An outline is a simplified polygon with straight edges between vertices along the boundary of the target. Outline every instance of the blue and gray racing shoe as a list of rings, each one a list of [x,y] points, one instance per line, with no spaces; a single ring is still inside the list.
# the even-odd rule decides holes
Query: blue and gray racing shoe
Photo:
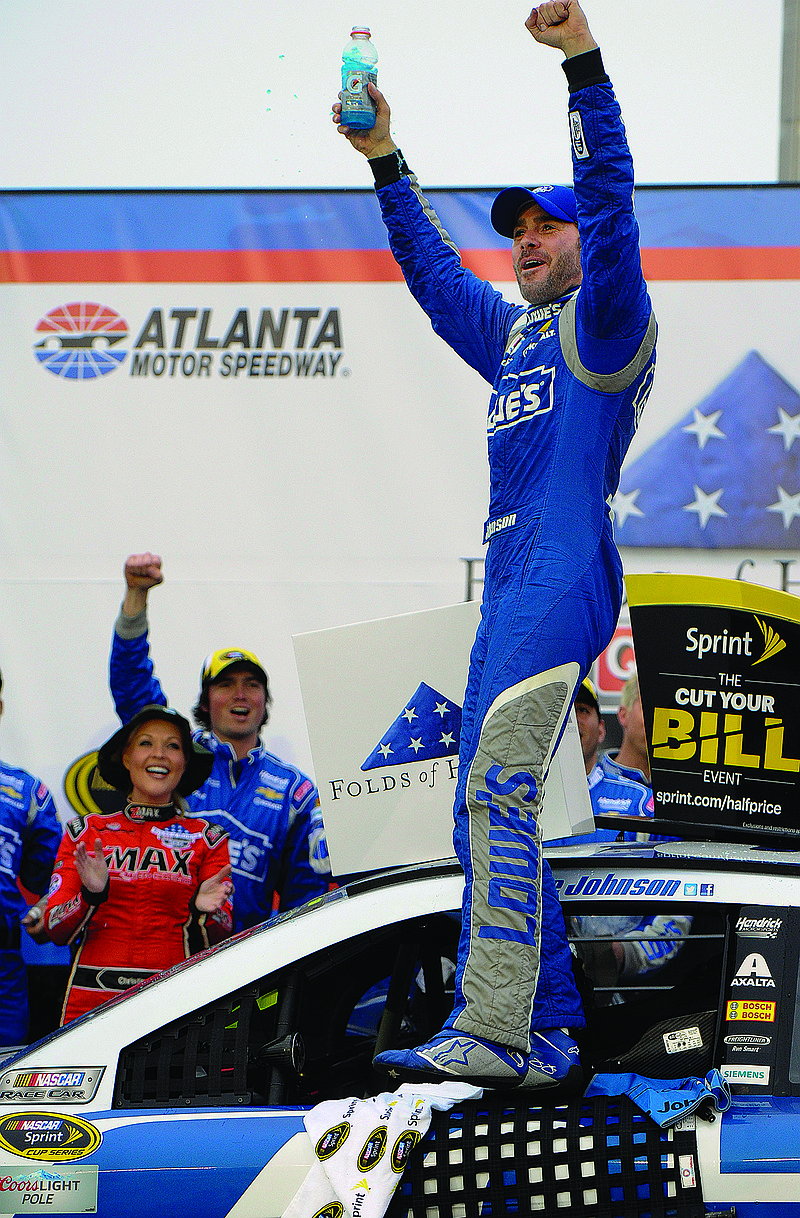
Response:
[[[582,1076],[577,1045],[562,1029],[552,1029],[531,1034],[531,1052],[526,1055],[479,1038],[444,1030],[427,1042],[413,1049],[384,1051],[375,1057],[373,1063],[375,1069],[395,1079],[434,1082],[457,1079],[490,1089],[536,1088],[565,1094],[582,1089]]]

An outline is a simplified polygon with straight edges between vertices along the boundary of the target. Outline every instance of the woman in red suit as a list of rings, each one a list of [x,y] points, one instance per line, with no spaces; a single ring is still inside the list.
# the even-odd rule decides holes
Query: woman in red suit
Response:
[[[68,824],[56,859],[44,922],[48,937],[58,944],[79,944],[73,962],[62,1019],[63,1025],[143,980],[232,933],[230,866],[226,831],[203,818],[187,816],[183,798],[205,782],[214,759],[192,742],[189,722],[168,707],[152,705],[144,708],[100,748],[97,767],[103,780],[129,798],[123,812],[76,818]]]

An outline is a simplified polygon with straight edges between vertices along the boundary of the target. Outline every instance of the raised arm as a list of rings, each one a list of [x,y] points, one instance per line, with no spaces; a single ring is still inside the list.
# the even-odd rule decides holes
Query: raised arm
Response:
[[[162,560],[159,555],[147,552],[128,556],[124,564],[125,596],[114,628],[109,669],[110,687],[116,710],[122,722],[126,723],[144,706],[155,703],[165,705],[167,701],[154,670],[149,653],[147,610],[147,600],[150,589],[163,582]]]
[[[537,42],[561,50],[567,59],[597,48],[597,44],[591,34],[586,17],[576,0],[548,0],[550,1],[533,8],[525,23],[526,27]]]
[[[462,265],[460,253],[429,204],[390,133],[391,109],[380,91],[371,82],[368,87],[377,107],[375,126],[369,131],[355,131],[341,124],[341,102],[333,104],[332,120],[354,148],[370,161],[392,252],[401,269],[412,294],[429,317],[434,331],[491,384],[512,323],[521,310],[505,301],[500,294]]]
[[[598,373],[615,371],[635,358],[646,335],[655,334],[651,305],[641,270],[638,227],[633,208],[634,170],[620,111],[597,44],[578,0],[551,0],[534,8],[525,24],[535,41],[558,50],[565,56],[563,66],[569,88],[569,122],[583,279],[577,302],[579,352],[585,366]]]

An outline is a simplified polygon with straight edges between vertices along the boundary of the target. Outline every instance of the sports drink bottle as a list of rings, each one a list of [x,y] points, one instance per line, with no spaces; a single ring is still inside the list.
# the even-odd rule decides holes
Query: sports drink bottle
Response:
[[[370,30],[366,27],[354,27],[342,54],[342,102],[341,123],[355,130],[370,130],[375,124],[376,104],[368,93],[367,82],[377,83],[377,53],[370,39]]]

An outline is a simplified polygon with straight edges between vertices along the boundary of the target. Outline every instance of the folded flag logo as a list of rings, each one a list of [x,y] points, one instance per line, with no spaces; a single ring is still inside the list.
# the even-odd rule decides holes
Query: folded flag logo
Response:
[[[613,502],[616,540],[620,545],[649,547],[781,549],[800,546],[800,393],[753,350],[714,390],[625,469]]]
[[[361,766],[362,771],[393,765],[407,764],[414,761],[425,761],[457,754],[461,724],[461,707],[422,682],[374,749]]]

